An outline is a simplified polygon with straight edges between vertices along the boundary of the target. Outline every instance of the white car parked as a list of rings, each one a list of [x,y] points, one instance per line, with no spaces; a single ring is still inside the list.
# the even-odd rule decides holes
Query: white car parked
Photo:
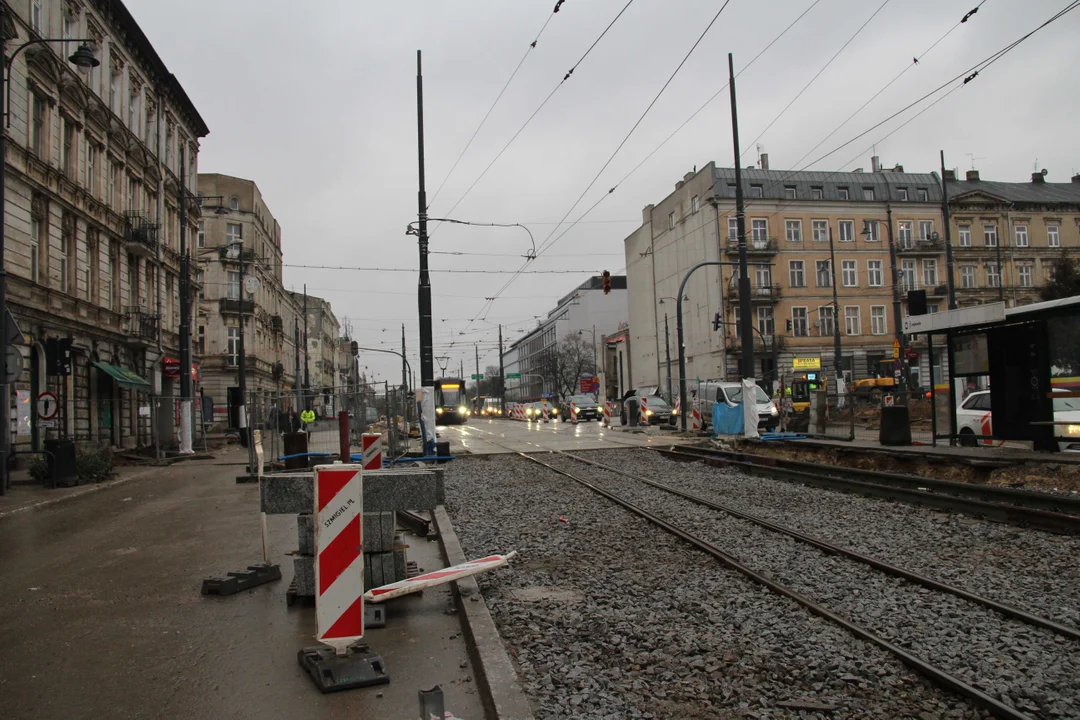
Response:
[[[991,412],[991,395],[989,390],[972,392],[956,409],[960,445],[973,447],[979,444],[986,445],[1003,445],[1005,441],[985,439],[980,441],[977,436],[992,435]],[[1053,399],[1054,422],[1068,422],[1073,424],[1054,426],[1054,433],[1058,440],[1060,452],[1080,452],[1080,398],[1061,397]],[[1053,389],[1054,393],[1065,393],[1063,389]]]

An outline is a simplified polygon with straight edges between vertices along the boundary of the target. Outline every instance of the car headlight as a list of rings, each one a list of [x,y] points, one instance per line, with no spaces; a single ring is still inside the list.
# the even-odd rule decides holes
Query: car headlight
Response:
[[[672,411],[673,416],[674,415],[678,415],[679,414],[679,410],[678,408],[674,408]]]
[[[770,414],[774,416],[778,415],[778,411],[775,405],[770,406]]]
[[[1080,436],[1080,425],[1067,425],[1066,428],[1066,435],[1073,436]]]
[[[439,415],[443,414],[443,408],[439,407],[437,408],[436,409],[436,414]]]
[[[557,408],[553,408],[551,411],[551,412],[553,415],[557,415],[559,411],[558,410]]]
[[[645,413],[647,416],[651,416],[655,413],[651,410],[646,410]]]
[[[526,409],[525,412],[526,416],[530,416],[533,414],[533,410],[530,408],[528,409]]]
[[[580,408],[578,408],[574,407],[572,411],[575,415],[576,414],[580,413]]]
[[[464,406],[459,406],[458,411],[461,415],[467,413],[467,408]]]

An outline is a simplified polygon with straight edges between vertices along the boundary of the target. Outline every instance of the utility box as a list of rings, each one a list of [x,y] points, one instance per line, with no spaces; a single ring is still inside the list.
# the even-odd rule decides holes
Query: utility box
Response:
[[[283,433],[283,455],[287,457],[284,462],[286,470],[302,470],[308,468],[309,458],[305,455],[308,451],[308,434],[305,432],[296,432],[294,433]],[[297,454],[300,457],[289,457]]]
[[[884,446],[904,446],[911,445],[911,434],[909,408],[905,405],[895,405],[881,407],[879,438],[879,443]]]
[[[73,440],[67,439],[45,439],[44,444],[50,487],[72,487],[79,484],[76,462],[75,444]]]

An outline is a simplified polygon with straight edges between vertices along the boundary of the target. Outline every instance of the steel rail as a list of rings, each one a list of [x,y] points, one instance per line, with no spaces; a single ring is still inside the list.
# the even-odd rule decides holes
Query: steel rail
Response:
[[[752,474],[756,472],[777,478],[829,489],[840,490],[954,511],[995,521],[1028,527],[1058,534],[1080,535],[1080,516],[1051,511],[1019,504],[1027,496],[998,494],[1006,489],[984,487],[974,491],[994,497],[1007,498],[1006,502],[993,502],[952,494],[941,481],[920,477],[881,473],[876,476],[888,476],[895,485],[856,479],[871,471],[801,463],[813,470],[804,470],[788,466],[786,461],[774,458],[721,451],[687,452],[685,448],[652,448],[663,454],[702,460],[714,467],[733,466]],[[949,482],[947,488],[976,486]],[[922,488],[940,488],[943,492],[931,492]]]
[[[908,667],[920,673],[938,685],[966,697],[979,707],[989,711],[1000,720],[1033,720],[1029,716],[1001,702],[943,670],[911,654],[867,629],[829,610],[823,606],[745,565],[739,560],[716,545],[677,526],[626,500],[620,496],[573,474],[554,467],[524,452],[517,452],[520,456],[567,477],[668,532],[684,540],[717,559],[725,566],[740,573],[754,582],[797,603],[813,614],[835,623],[855,636],[880,648],[893,655]]]
[[[939,581],[802,532],[662,483],[644,478],[614,467],[572,454],[564,452],[560,454],[586,464],[607,470],[669,493],[795,539],[818,548],[827,553],[846,557],[892,575],[933,590],[950,594],[987,608],[1007,617],[1049,630],[1072,640],[1080,640],[1080,629],[1061,624],[1052,620]]]

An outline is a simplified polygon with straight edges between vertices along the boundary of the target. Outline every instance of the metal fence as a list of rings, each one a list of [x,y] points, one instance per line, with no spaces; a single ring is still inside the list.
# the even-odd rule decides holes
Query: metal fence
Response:
[[[810,408],[802,409],[802,404],[795,405],[787,399],[782,403],[781,414],[784,428],[790,431],[828,439],[877,442],[880,438],[882,408],[891,404],[907,404],[912,442],[928,444],[932,442],[931,403],[924,397],[916,393],[906,397],[900,395],[869,399],[863,395],[848,393],[842,395],[825,394],[823,401],[819,392],[818,398]]]

